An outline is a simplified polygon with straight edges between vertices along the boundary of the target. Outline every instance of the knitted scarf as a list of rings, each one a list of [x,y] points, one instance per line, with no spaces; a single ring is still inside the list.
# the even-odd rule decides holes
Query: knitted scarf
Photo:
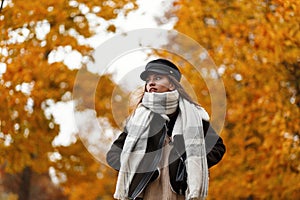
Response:
[[[146,153],[147,139],[149,135],[149,129],[154,113],[160,114],[165,120],[169,121],[168,114],[175,112],[179,104],[179,113],[174,126],[172,134],[172,138],[176,135],[183,135],[187,157],[185,162],[188,176],[187,178],[188,188],[185,197],[187,199],[195,198],[202,199],[206,198],[208,190],[208,169],[206,157],[204,134],[203,130],[202,119],[209,120],[209,116],[203,108],[195,105],[180,97],[178,91],[174,90],[175,91],[160,93],[151,93],[145,92],[141,103],[127,121],[126,127],[128,134],[123,147],[120,160],[121,166],[118,176],[114,198],[124,200],[128,198],[129,187],[134,175],[137,171],[138,166]]]

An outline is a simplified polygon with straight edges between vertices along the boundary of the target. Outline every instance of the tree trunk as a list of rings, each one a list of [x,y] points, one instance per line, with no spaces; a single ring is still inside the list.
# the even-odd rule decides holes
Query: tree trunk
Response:
[[[27,167],[24,168],[23,171],[21,175],[21,179],[20,186],[18,194],[19,196],[19,200],[29,200],[30,192],[30,183],[32,172],[31,168],[27,166]]]

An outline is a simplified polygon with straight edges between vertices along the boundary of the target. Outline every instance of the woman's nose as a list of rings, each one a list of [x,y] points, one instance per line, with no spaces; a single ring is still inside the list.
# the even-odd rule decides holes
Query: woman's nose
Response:
[[[154,81],[150,81],[149,84],[149,86],[154,86],[155,84],[155,82]]]
[[[154,86],[155,85],[155,81],[152,79],[151,78],[148,82],[149,87],[150,86]]]

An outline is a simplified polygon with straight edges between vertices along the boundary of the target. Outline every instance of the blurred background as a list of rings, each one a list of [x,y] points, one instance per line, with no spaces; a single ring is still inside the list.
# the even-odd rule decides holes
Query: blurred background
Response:
[[[224,124],[218,132],[227,147],[227,151],[222,161],[211,169],[210,186],[208,199],[239,199],[244,200],[267,199],[300,199],[300,147],[299,143],[300,123],[300,0],[159,0],[155,1],[137,0],[0,0],[1,7],[0,16],[0,193],[0,200],[108,200],[112,199],[117,173],[105,164],[105,150],[122,130],[122,124],[135,102],[129,102],[136,94],[143,82],[133,81],[126,74],[133,71],[138,74],[141,67],[150,59],[161,56],[172,60],[179,65],[183,74],[188,80],[197,100],[211,114],[212,101],[211,92],[203,79],[209,78],[223,81],[227,96],[220,95],[220,102],[226,101],[226,106]],[[201,68],[201,75],[183,58],[165,51],[144,49],[134,53],[130,52],[115,59],[111,67],[102,74],[93,67],[96,59],[105,59],[106,54],[95,57],[95,50],[109,39],[132,30],[146,28],[156,28],[176,31],[185,35],[203,47],[214,62],[214,68]],[[164,39],[164,48],[169,49],[174,43],[174,38],[168,37]],[[203,58],[203,54],[196,55],[192,48],[186,54],[192,58],[196,56]],[[85,76],[78,76],[79,72]],[[100,83],[96,86],[91,84]]]

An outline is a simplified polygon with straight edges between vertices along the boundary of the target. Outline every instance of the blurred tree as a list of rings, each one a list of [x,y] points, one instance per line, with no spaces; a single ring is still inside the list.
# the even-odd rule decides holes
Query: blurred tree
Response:
[[[91,62],[92,47],[84,40],[96,34],[95,27],[103,26],[103,32],[115,31],[114,23],[109,20],[116,18],[119,13],[126,13],[137,8],[134,0],[121,0],[117,1],[95,0],[34,0],[29,2],[25,1],[8,1],[0,14],[0,108],[1,115],[0,120],[0,165],[6,175],[12,177],[10,185],[16,185],[15,189],[11,189],[6,184],[7,193],[12,192],[18,195],[20,200],[35,199],[45,191],[41,190],[39,192],[33,191],[35,182],[48,185],[48,181],[41,181],[47,176],[49,180],[48,172],[51,168],[60,175],[59,180],[63,182],[65,195],[69,195],[71,199],[78,199],[76,193],[82,191],[84,185],[90,183],[95,183],[93,192],[86,192],[79,195],[82,199],[88,199],[87,196],[91,194],[95,196],[104,194],[111,183],[101,178],[106,171],[103,166],[94,160],[80,141],[67,147],[52,146],[53,139],[59,134],[59,128],[52,115],[45,113],[51,102],[70,101],[77,69],[86,67],[87,62]],[[97,110],[102,109],[101,105],[106,105],[110,103],[110,99],[104,98],[106,93],[111,91],[114,84],[108,76],[104,77],[108,84],[107,88],[96,95]],[[102,18],[108,25],[100,25],[96,17]],[[74,61],[71,65],[66,58],[68,55]],[[104,116],[105,112],[97,112],[112,121],[112,117]],[[55,199],[54,194],[44,199]],[[2,187],[6,182],[1,181]],[[49,158],[55,154],[56,158]]]
[[[300,129],[300,47],[300,2],[296,0],[270,0],[266,1],[226,0],[179,0],[174,3],[175,13],[179,17],[175,29],[191,37],[206,48],[218,67],[217,72],[224,82],[227,95],[227,104],[226,123],[221,135],[224,139],[228,150],[223,161],[212,170],[209,199],[300,199],[300,193],[300,147],[299,143]],[[209,107],[208,100],[203,100],[204,107]],[[188,77],[194,75],[186,71]]]
[[[1,180],[3,184],[3,188],[0,192],[1,194],[6,194],[6,197],[3,195],[2,199],[0,194],[0,198],[2,200],[11,199],[15,197],[14,199],[24,199],[26,195],[31,199],[41,200],[44,199],[58,199],[62,200],[67,199],[67,196],[63,193],[61,188],[53,183],[49,178],[48,173],[40,174],[34,172],[29,168],[27,168],[19,174],[11,174],[5,173]],[[25,182],[21,180],[23,179],[30,180],[30,182]],[[26,178],[23,176],[30,176],[30,178]],[[23,184],[30,184],[28,187]],[[20,188],[26,188],[26,190],[22,190]],[[20,195],[11,195],[14,193]],[[11,194],[7,193],[8,190]],[[20,189],[23,192],[20,193]]]

